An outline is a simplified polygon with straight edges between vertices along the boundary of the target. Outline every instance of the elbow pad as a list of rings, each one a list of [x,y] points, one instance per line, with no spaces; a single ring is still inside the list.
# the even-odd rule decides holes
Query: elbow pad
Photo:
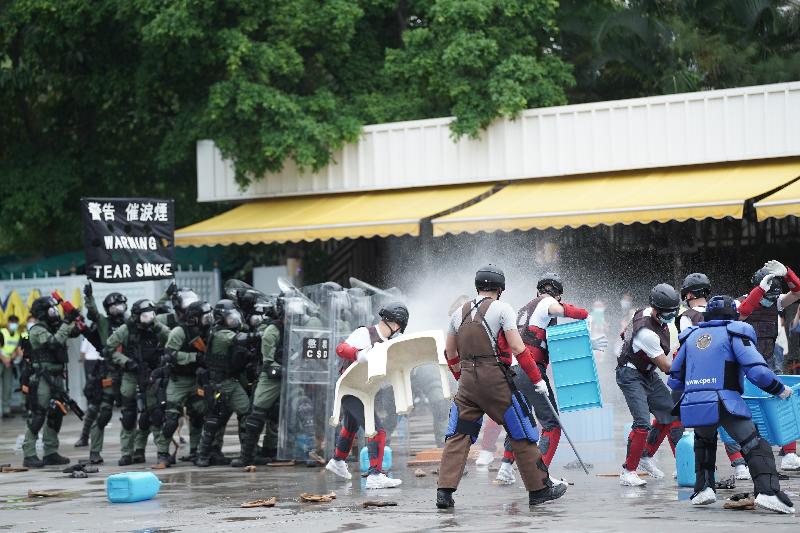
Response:
[[[564,316],[569,318],[578,319],[586,319],[588,316],[588,312],[584,309],[570,304],[560,303],[564,310]]]
[[[794,273],[792,269],[787,267],[787,274],[784,278],[791,292],[800,292],[800,278]]]
[[[448,366],[452,367],[453,366],[460,363],[460,357],[461,356],[457,355],[453,358],[449,358],[449,357],[446,351],[445,354],[445,358],[447,362]]]
[[[356,361],[359,349],[344,342],[342,342],[337,346],[336,351],[337,355],[341,358],[350,361]]]
[[[760,306],[760,301],[763,297],[765,293],[764,289],[756,285],[751,291],[743,302],[739,306],[738,308],[740,316],[747,317],[756,309]]]
[[[526,346],[525,351],[518,354],[516,356],[519,365],[533,383],[537,383],[542,380],[542,375],[531,354],[530,353],[530,348]]]

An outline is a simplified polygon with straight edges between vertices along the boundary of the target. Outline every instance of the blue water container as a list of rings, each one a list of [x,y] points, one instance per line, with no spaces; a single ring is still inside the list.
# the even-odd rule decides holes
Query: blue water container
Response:
[[[110,475],[106,481],[107,496],[110,502],[115,503],[129,503],[147,500],[151,499],[157,495],[160,489],[161,483],[157,476],[151,472],[129,472]]]
[[[384,454],[382,464],[382,472],[388,472],[391,470],[393,461],[392,456],[392,451],[391,447],[387,445],[384,450]],[[368,471],[369,467],[369,454],[366,446],[361,449],[359,458],[360,460],[360,468],[362,473]]]
[[[552,367],[554,382],[559,409],[563,412],[602,407],[602,397],[587,323],[584,319],[553,326],[546,328],[548,350]]]
[[[685,430],[682,437],[676,446],[676,468],[678,485],[682,487],[694,487],[696,481],[694,443],[694,433],[690,430]]]

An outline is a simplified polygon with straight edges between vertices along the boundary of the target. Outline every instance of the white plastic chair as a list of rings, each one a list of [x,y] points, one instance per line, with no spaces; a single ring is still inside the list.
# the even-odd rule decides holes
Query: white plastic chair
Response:
[[[411,373],[415,367],[427,364],[438,364],[444,397],[451,398],[447,365],[444,353],[444,336],[442,330],[433,330],[403,336],[375,345],[368,353],[366,364],[358,363],[351,365],[340,377],[336,385],[334,404],[334,410],[329,422],[333,427],[338,424],[341,414],[341,401],[344,396],[351,395],[359,399],[364,404],[365,424],[365,435],[370,438],[376,434],[374,419],[374,397],[385,384],[391,385],[394,393],[397,414],[408,414],[413,408],[413,397],[411,385]]]

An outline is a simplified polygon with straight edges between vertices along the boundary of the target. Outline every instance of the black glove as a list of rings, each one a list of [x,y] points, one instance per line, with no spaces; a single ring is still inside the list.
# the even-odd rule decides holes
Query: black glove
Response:
[[[270,367],[267,371],[267,375],[269,379],[278,380],[282,379],[282,368],[279,366],[272,366],[274,367]]]
[[[65,317],[66,322],[70,323],[76,321],[81,315],[80,316],[80,311],[76,308],[71,311],[65,315],[64,319]]]
[[[166,366],[177,365],[177,354],[173,351],[169,351],[164,354],[161,360],[161,365]]]
[[[205,364],[206,356],[205,352],[196,352],[196,363],[199,365],[203,365]]]
[[[126,361],[124,367],[125,371],[130,372],[136,372],[138,369],[138,362],[132,359],[128,359],[130,360]]]
[[[178,289],[177,285],[175,281],[176,280],[172,280],[170,284],[168,286],[166,290],[166,294],[170,297],[177,293]]]
[[[84,285],[83,292],[86,298],[92,298],[93,294],[93,288],[91,283],[90,282]]]

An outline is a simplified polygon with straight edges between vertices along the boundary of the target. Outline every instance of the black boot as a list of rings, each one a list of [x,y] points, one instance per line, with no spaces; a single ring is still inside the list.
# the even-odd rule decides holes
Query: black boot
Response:
[[[23,467],[32,468],[44,468],[44,462],[34,455],[35,456],[25,457],[23,460]]]
[[[217,466],[226,466],[230,464],[232,460],[224,455],[220,450],[213,450],[210,455],[211,464]]]
[[[436,497],[436,504],[437,508],[441,509],[454,508],[454,500],[452,495],[455,489],[438,489]]]
[[[43,458],[43,462],[45,466],[65,465],[70,463],[70,459],[60,455],[56,452],[48,455]]]
[[[78,448],[81,447],[85,447],[89,445],[89,439],[88,435],[81,434],[81,435],[77,441],[75,442],[74,447]]]
[[[198,455],[197,456],[195,462],[194,461],[195,466],[202,467],[207,467],[211,466],[211,460],[210,456],[202,454]]]
[[[118,466],[128,466],[134,463],[131,456],[129,455],[122,455],[118,461]]]
[[[183,462],[195,462],[197,458],[197,450],[195,449],[190,449],[188,455],[182,456],[179,460]]]
[[[170,467],[172,463],[171,461],[171,457],[169,454],[165,454],[159,453],[157,456],[157,464],[152,468],[161,469]]]
[[[99,452],[90,452],[89,461],[90,465],[91,464],[97,465],[105,463],[102,457]]]
[[[138,449],[134,451],[132,458],[132,463],[135,464],[142,464],[146,462],[145,452],[146,451],[142,449]]]
[[[567,485],[562,484],[547,486],[545,488],[535,491],[529,491],[529,506],[537,505],[549,501],[558,499],[566,493],[567,489]]]

